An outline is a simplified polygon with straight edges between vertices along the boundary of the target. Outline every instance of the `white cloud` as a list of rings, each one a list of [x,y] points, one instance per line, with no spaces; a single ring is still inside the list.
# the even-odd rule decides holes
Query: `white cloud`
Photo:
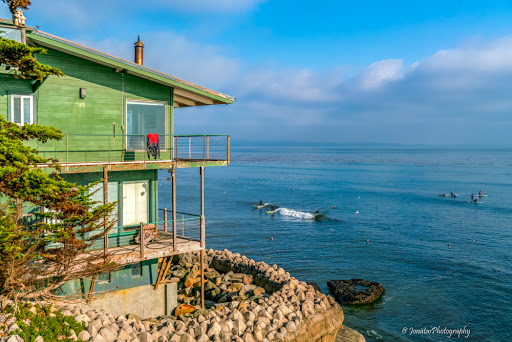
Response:
[[[381,86],[386,83],[397,80],[403,77],[403,61],[399,59],[389,59],[376,62],[372,64],[363,71],[358,77],[358,81],[361,88],[367,90],[376,88]]]
[[[216,46],[200,44],[172,31],[167,32],[147,32],[140,37],[144,44],[144,65],[182,79],[208,87],[219,91],[234,82],[234,78],[240,74],[240,63],[238,59],[224,56],[222,49]],[[125,38],[121,41],[113,38],[108,38],[98,42],[81,40],[77,42],[131,61],[133,60],[135,39]]]

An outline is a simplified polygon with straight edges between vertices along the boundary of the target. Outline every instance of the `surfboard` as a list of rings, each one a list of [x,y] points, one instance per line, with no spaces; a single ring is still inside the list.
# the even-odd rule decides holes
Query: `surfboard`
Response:
[[[489,195],[484,194],[480,194],[482,195],[478,194],[474,196],[482,197],[486,197]]]
[[[254,207],[258,209],[262,209],[265,205],[251,205]]]
[[[274,211],[266,211],[266,214],[270,214],[268,215],[273,214],[276,212]]]

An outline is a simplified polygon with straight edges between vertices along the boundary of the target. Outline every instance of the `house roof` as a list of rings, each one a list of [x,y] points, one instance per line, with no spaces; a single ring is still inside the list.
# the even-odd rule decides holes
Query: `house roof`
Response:
[[[39,45],[57,50],[95,62],[122,71],[159,83],[170,86],[174,88],[174,107],[182,107],[221,104],[229,104],[234,102],[235,98],[231,96],[215,91],[144,66],[123,59],[88,47],[38,30],[33,30],[26,33],[27,41]]]

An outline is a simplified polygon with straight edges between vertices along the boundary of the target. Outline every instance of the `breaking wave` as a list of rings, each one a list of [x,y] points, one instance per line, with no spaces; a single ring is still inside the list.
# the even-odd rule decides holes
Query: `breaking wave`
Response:
[[[315,217],[313,214],[309,213],[302,212],[290,209],[284,208],[279,208],[275,210],[275,212],[279,212],[282,215],[294,217],[301,219],[315,219]]]

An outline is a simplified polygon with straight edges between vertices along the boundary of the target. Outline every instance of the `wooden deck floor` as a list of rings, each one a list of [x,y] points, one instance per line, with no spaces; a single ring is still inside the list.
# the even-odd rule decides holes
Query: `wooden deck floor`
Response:
[[[142,257],[140,244],[111,248],[109,248],[108,253],[110,259],[120,265],[126,265],[136,263],[141,261],[181,254],[200,251],[201,249],[200,241],[183,237],[177,237],[176,251],[175,249],[174,251],[172,234],[159,231],[158,235],[158,239],[145,244],[144,249],[144,254]],[[103,254],[103,250],[96,250],[88,253],[90,256],[94,254]]]

